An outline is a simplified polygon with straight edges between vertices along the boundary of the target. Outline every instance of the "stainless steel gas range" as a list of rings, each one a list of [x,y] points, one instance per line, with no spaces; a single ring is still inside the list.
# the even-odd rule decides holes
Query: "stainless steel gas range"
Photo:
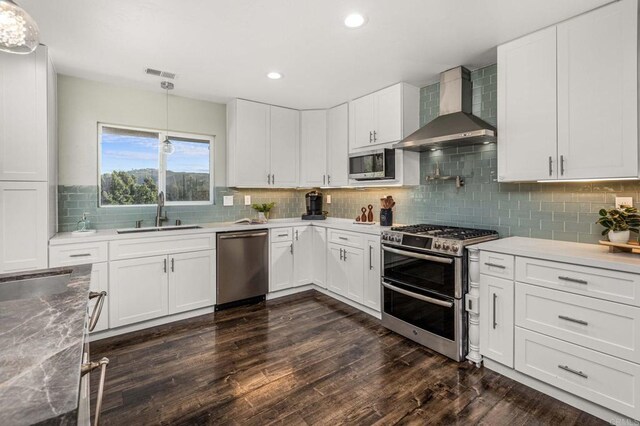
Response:
[[[497,231],[421,224],[408,226],[394,227],[382,233],[382,298],[383,302],[382,319],[383,326],[432,349],[457,361],[463,360],[467,352],[467,321],[463,298],[467,290],[467,255],[465,246],[499,238]]]

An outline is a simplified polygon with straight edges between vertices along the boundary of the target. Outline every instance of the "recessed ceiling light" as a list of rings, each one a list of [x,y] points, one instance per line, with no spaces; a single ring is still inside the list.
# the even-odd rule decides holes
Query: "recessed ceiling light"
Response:
[[[277,72],[269,72],[267,75],[268,78],[271,79],[275,80],[280,79],[283,77],[281,73]]]
[[[345,26],[349,28],[358,28],[362,26],[365,22],[365,18],[362,14],[354,13],[347,16],[344,21]]]

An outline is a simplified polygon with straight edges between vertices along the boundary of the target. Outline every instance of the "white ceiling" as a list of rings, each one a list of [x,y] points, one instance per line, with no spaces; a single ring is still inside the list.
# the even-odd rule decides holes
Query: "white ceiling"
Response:
[[[158,78],[145,75],[142,69],[150,67],[178,73],[174,94],[220,102],[239,97],[302,109],[332,106],[400,81],[405,81],[420,86],[436,81],[439,72],[458,65],[475,68],[496,62],[496,45],[602,5],[611,0],[225,0],[24,0],[18,1],[36,20],[41,30],[41,41],[49,46],[58,73],[160,91]],[[343,24],[344,16],[355,11],[365,14],[369,22],[360,29],[347,29]],[[276,81],[267,79],[266,73],[273,70],[283,72],[284,78]]]

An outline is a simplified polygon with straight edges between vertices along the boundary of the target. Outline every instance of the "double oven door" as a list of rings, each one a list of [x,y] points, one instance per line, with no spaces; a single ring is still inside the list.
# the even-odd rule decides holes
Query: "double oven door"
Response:
[[[462,299],[465,291],[464,258],[460,257],[426,253],[411,249],[382,245],[383,266],[382,283],[382,296],[383,302],[382,323],[385,327],[458,361],[464,358],[467,349],[466,316]]]

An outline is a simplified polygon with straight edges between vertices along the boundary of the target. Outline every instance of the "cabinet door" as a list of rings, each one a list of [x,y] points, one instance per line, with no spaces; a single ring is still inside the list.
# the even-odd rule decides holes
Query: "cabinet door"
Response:
[[[46,182],[0,182],[0,273],[5,273],[28,270],[47,268],[48,263],[47,254],[48,237],[47,230],[47,217],[48,195]]]
[[[347,297],[348,293],[348,281],[345,263],[343,259],[344,247],[340,245],[332,243],[329,243],[327,253],[327,289],[335,293]]]
[[[17,55],[0,52],[0,180],[47,181],[47,64],[47,48],[40,46],[32,55]]]
[[[373,132],[375,129],[375,94],[371,94],[355,100],[351,104],[351,116],[353,128],[353,140],[350,140],[350,149],[365,148],[371,146],[373,143]]]
[[[280,107],[270,106],[270,162],[271,184],[274,187],[294,187],[298,186],[299,153],[300,123],[300,112],[296,110]]]
[[[271,260],[270,281],[269,288],[271,292],[287,289],[293,287],[294,279],[294,267],[293,242],[286,241],[284,242],[271,243]]]
[[[348,104],[343,104],[329,110],[327,114],[327,185],[332,186],[343,186],[348,185]]]
[[[638,176],[638,153],[637,122],[638,118],[637,67],[637,1],[623,0],[558,24],[558,153],[561,164],[559,178],[609,178]]]
[[[326,232],[326,228],[315,226],[312,227],[313,233],[312,264],[313,264],[313,283],[323,288],[327,288],[327,253]]]
[[[498,47],[498,142],[497,146],[498,162],[498,180],[503,182],[549,179],[556,179],[558,175],[557,148],[556,27],[550,27]]]
[[[101,263],[96,263],[92,265],[91,279],[90,284],[90,290],[97,292],[105,291],[107,292],[99,319],[93,331],[95,333],[109,328],[109,302],[108,273],[108,262],[103,262]],[[94,298],[89,301],[89,313],[92,314],[94,307],[97,302],[98,298]]]
[[[488,276],[483,274],[480,277],[480,354],[512,368],[514,363],[514,281]]]
[[[364,255],[362,249],[350,248],[344,247],[343,260],[345,264],[347,280],[347,297],[350,299],[359,303],[363,303],[364,287]]]
[[[373,141],[372,144],[383,144],[398,141],[403,138],[402,113],[402,84],[396,84],[396,85],[386,88],[375,93],[375,115],[376,125],[374,129]]]
[[[377,311],[380,311],[381,285],[380,262],[380,242],[379,238],[367,238],[365,249],[364,274],[365,274],[363,296],[363,304]]]
[[[168,315],[168,261],[167,256],[155,256],[153,257],[130,259],[110,262],[109,267],[109,320],[111,328],[122,326],[163,316]]]
[[[269,138],[270,106],[263,104],[241,100],[237,100],[236,109],[235,125],[236,139],[232,158],[234,174],[232,184],[236,186],[264,187],[268,185],[269,164],[270,156]]]
[[[293,228],[294,260],[294,285],[298,286],[312,283],[313,279],[313,257],[313,226],[302,226]]]
[[[177,254],[169,256],[169,313],[172,314],[214,305],[216,292],[215,281],[216,277],[215,250],[203,251]]]
[[[301,186],[325,186],[326,182],[327,122],[327,115],[325,110],[315,110],[311,111],[301,111]]]

